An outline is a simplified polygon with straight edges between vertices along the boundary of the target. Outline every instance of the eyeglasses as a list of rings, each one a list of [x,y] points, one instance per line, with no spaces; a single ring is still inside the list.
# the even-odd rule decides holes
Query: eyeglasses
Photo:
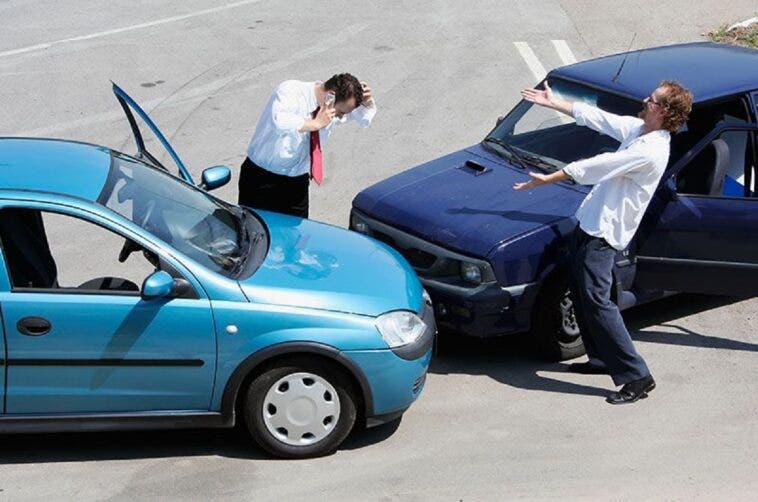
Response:
[[[648,102],[650,102],[658,106],[663,106],[660,102],[655,100],[652,94],[646,98]]]

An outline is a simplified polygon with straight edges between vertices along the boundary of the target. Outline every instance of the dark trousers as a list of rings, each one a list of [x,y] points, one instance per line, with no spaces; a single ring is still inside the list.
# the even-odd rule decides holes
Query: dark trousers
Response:
[[[308,218],[309,212],[309,174],[293,177],[273,173],[256,165],[247,156],[241,167],[238,186],[239,192],[238,201],[239,205],[287,214],[304,218]]]
[[[585,348],[591,362],[606,366],[615,384],[620,385],[648,376],[650,372],[644,360],[637,352],[617,306],[611,301],[612,271],[617,250],[610,246],[604,239],[588,235],[577,226],[572,240],[570,257],[571,263],[571,293]]]

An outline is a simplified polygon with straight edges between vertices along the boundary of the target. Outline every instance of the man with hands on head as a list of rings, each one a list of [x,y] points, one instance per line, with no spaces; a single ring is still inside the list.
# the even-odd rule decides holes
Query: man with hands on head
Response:
[[[594,186],[577,210],[578,225],[571,242],[570,261],[571,274],[570,288],[589,362],[571,364],[568,370],[579,373],[609,374],[620,390],[609,395],[607,401],[612,404],[632,403],[645,396],[655,388],[655,382],[644,360],[636,350],[617,306],[611,300],[612,271],[616,254],[627,246],[634,236],[668,162],[671,136],[686,121],[692,106],[692,94],[677,82],[664,80],[643,102],[643,108],[637,117],[614,115],[582,102],[568,102],[554,95],[546,80],[543,89],[525,89],[521,92],[523,99],[574,117],[576,123],[612,137],[621,143],[616,152],[601,154],[567,164],[562,170],[549,174],[530,172],[531,181],[514,184],[513,190],[526,190],[563,180],[573,179],[576,183]]]
[[[239,181],[239,204],[307,218],[309,213],[309,187],[311,178],[319,185],[323,182],[322,148],[336,125],[354,121],[363,127],[369,126],[376,113],[376,106],[368,83],[359,81],[352,75],[344,73],[335,75],[326,81],[308,82],[292,80],[284,81],[276,87],[259,119],[257,126],[249,145],[246,159],[242,164]]]

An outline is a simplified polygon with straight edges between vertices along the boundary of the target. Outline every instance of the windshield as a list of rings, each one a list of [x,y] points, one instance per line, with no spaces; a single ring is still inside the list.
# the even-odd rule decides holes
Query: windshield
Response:
[[[252,235],[245,220],[254,218],[248,212],[234,206],[225,204],[171,175],[134,159],[114,152],[110,174],[98,202],[123,216],[209,269],[230,277],[237,276],[243,268],[252,244],[259,240],[259,234]]]
[[[549,172],[563,168],[568,163],[602,153],[616,151],[620,143],[612,138],[576,124],[573,118],[551,109],[535,105],[526,101],[521,101],[489,135],[485,140],[485,144],[522,167],[529,168],[533,167]],[[636,116],[642,106],[640,102],[593,89],[583,85],[552,78],[548,81],[555,96],[568,101],[581,101],[616,114]]]

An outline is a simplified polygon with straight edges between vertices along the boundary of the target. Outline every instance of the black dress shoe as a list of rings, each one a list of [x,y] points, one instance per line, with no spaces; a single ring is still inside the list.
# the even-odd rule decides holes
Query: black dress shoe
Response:
[[[588,362],[584,362],[582,363],[572,363],[568,365],[568,371],[573,373],[586,374],[609,374],[608,369],[604,366],[599,365]]]
[[[625,404],[632,403],[640,399],[648,397],[648,393],[654,389],[656,385],[652,376],[649,375],[642,378],[625,384],[620,390],[609,395],[606,401],[611,404]]]

